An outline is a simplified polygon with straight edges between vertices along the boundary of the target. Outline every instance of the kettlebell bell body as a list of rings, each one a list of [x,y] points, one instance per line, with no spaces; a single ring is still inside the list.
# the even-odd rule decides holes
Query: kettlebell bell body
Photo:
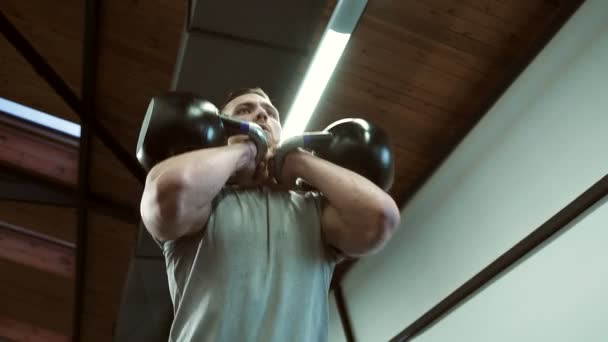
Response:
[[[335,121],[324,130],[331,133],[333,137],[327,145],[314,149],[315,154],[322,158],[362,175],[382,189],[387,190],[392,186],[394,179],[394,163],[392,150],[387,135],[379,127],[368,121],[356,118],[349,118]]]

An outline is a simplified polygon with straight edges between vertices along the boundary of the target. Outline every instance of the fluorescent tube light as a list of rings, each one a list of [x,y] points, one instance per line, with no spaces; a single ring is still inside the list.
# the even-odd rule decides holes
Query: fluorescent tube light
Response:
[[[282,138],[285,139],[302,133],[311,117],[341,56],[351,34],[340,33],[330,30],[325,33],[325,34],[319,46],[318,52],[314,57],[310,67],[304,79],[299,92],[287,116],[287,120],[282,133]]]
[[[8,114],[40,125],[46,127],[59,131],[74,137],[79,138],[81,133],[81,129],[80,125],[42,112],[15,102],[0,97],[0,111],[4,112]]]
[[[286,123],[283,128],[281,140],[300,134],[304,131],[326,87],[355,27],[367,4],[367,0],[340,0],[336,6],[307,72],[294,101],[287,115]]]

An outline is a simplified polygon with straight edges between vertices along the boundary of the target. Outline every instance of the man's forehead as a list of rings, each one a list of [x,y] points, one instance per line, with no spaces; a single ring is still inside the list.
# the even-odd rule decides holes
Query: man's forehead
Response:
[[[244,94],[237,97],[231,100],[226,106],[226,108],[239,105],[240,104],[249,102],[256,103],[264,103],[272,105],[272,103],[269,99],[258,94],[252,93],[247,93],[249,94]]]

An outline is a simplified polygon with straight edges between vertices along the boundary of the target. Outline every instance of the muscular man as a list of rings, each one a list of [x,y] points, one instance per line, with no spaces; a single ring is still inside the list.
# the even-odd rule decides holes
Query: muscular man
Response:
[[[141,213],[145,226],[161,246],[165,257],[170,290],[175,312],[169,341],[326,341],[328,333],[328,292],[334,266],[345,257],[359,257],[377,251],[383,247],[399,224],[400,217],[398,208],[390,196],[362,176],[301,150],[290,152],[286,157],[281,175],[273,175],[267,167],[281,134],[279,114],[267,95],[258,87],[233,94],[223,107],[222,112],[244,121],[255,122],[264,128],[271,144],[265,162],[255,166],[256,146],[244,137],[232,137],[227,146],[203,149],[175,156],[158,164],[149,172],[141,202]],[[281,179],[283,184],[292,184],[299,177],[319,191],[303,192],[279,186],[272,179]]]

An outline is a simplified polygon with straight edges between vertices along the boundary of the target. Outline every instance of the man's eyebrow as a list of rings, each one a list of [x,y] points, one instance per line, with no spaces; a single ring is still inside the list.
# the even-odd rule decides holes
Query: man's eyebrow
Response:
[[[244,106],[249,107],[253,107],[254,105],[254,103],[250,101],[246,101],[246,102],[239,103],[236,107],[238,107],[236,108]]]

